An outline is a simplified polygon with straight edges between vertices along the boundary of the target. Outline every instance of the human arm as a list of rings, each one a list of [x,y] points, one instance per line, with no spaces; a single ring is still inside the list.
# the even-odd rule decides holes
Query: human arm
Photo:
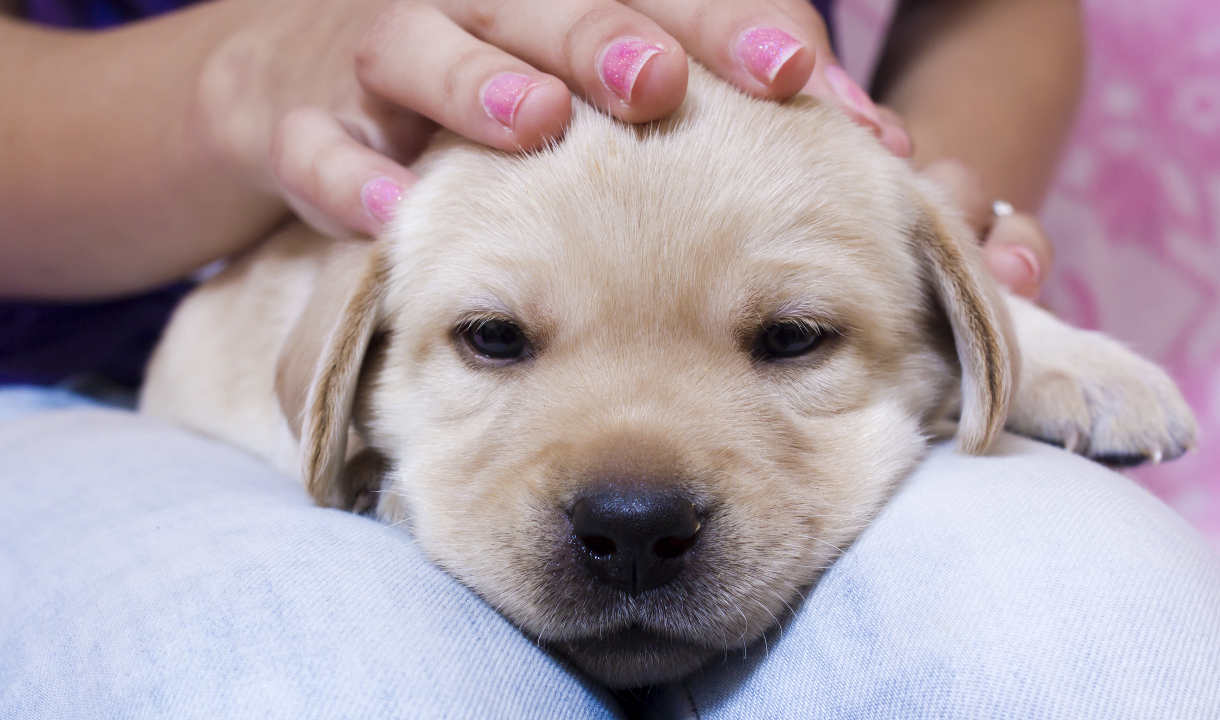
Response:
[[[218,4],[183,11],[152,22],[96,34],[48,30],[0,17],[0,96],[7,99],[0,120],[0,295],[35,297],[90,297],[163,282],[241,246],[278,219],[282,206],[270,193],[256,193],[210,156],[191,113],[195,90],[189,79],[197,75],[210,49],[240,20]]]
[[[899,5],[873,85],[877,98],[901,115],[913,140],[915,165],[923,167],[940,160],[956,160],[971,179],[964,178],[961,169],[949,181],[977,228],[984,229],[990,221],[991,202],[1002,197],[1022,213],[1036,213],[1047,190],[1061,146],[1069,130],[1083,82],[1084,57],[1083,20],[1079,0],[905,0]],[[1018,216],[998,224],[985,250],[989,266],[1001,279],[1022,294],[1035,294],[1051,263],[1051,245],[1029,217]],[[1022,259],[1012,253],[1032,252],[1037,272],[1021,277]]]
[[[135,24],[92,34],[48,30],[0,18],[0,97],[18,99],[0,120],[0,297],[95,298],[152,287],[255,242],[292,210],[328,232],[374,233],[414,177],[405,166],[424,142],[432,120],[482,143],[509,150],[533,147],[562,133],[569,109],[569,87],[622,120],[643,121],[666,115],[682,101],[686,70],[685,49],[747,91],[768,98],[796,93],[822,56],[829,56],[824,23],[804,0],[782,0],[763,9],[717,0],[635,0],[630,7],[605,0],[558,3],[437,0],[436,4],[382,0],[218,0]],[[606,70],[607,49],[628,36],[662,50],[631,67],[626,85]],[[531,83],[508,112],[497,114],[486,102],[489,83],[504,72],[520,74]],[[749,29],[780,29],[781,45],[746,42]]]

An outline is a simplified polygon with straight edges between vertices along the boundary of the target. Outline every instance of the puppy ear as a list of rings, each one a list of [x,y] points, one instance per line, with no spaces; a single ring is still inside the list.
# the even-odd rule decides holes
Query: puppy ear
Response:
[[[366,241],[333,242],[322,257],[311,292],[278,356],[275,387],[280,406],[300,444],[300,468],[309,493],[321,506],[348,507],[363,488],[350,487],[343,477],[353,408],[364,359],[380,320],[384,267],[377,244]]]
[[[1005,425],[1019,361],[1009,319],[994,284],[986,273],[974,233],[960,218],[925,200],[912,234],[915,250],[927,273],[927,281],[949,324],[961,370],[961,406],[957,438],[960,450],[973,454],[984,453]],[[927,195],[938,197],[934,190]]]

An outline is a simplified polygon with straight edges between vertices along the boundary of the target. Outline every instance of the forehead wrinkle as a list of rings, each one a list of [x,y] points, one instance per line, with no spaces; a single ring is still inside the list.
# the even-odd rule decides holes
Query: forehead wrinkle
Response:
[[[772,225],[771,234],[781,234],[791,223],[807,223],[825,203],[826,194],[816,187],[807,195],[789,179],[800,173],[769,173],[770,182],[753,182],[758,171],[744,175],[752,182],[742,182],[743,170],[732,163],[715,163],[709,159],[715,153],[693,152],[682,142],[654,133],[656,147],[610,152],[604,147],[582,148],[571,135],[560,148],[510,164],[498,163],[503,171],[478,189],[464,213],[480,226],[481,233],[504,237],[499,244],[521,247],[542,243],[561,261],[574,254],[593,255],[599,264],[626,256],[641,259],[650,252],[653,264],[690,268],[690,261],[710,248],[722,252],[739,242],[752,226]],[[611,121],[605,121],[610,139],[627,131]],[[706,178],[701,184],[680,181],[692,175]],[[587,151],[593,156],[582,161],[570,156]]]
[[[397,247],[385,305],[388,312],[402,318],[401,322],[426,333],[446,328],[463,314],[488,313],[508,316],[543,332],[549,327],[550,317],[537,300],[545,295],[533,289],[533,283],[538,277],[521,255],[499,238],[472,237],[467,227],[445,234],[424,232],[425,241],[402,243]]]
[[[837,237],[815,234],[800,238],[763,242],[749,255],[746,281],[749,299],[739,310],[739,325],[750,325],[789,311],[845,330],[871,323],[878,307],[899,307],[910,303],[898,290],[906,286],[887,280],[895,267],[905,267],[903,260],[866,238]]]
[[[841,278],[850,277],[854,252],[847,242],[826,252],[829,241],[812,238],[742,238],[760,230],[722,218],[671,237],[669,242],[645,242],[633,253],[603,243],[600,247],[588,237],[570,240],[540,227],[532,239],[506,236],[452,241],[449,249],[464,246],[445,274],[456,273],[464,278],[452,288],[470,302],[480,302],[480,294],[496,296],[512,315],[532,324],[545,312],[554,313],[562,331],[588,332],[594,324],[611,324],[596,331],[611,332],[626,339],[643,334],[691,334],[718,337],[740,324],[740,318],[770,314],[783,305],[820,309],[817,316],[843,326],[844,298],[856,294]],[[763,252],[748,252],[761,245]],[[611,231],[607,240],[617,239]]]
[[[744,130],[742,118],[720,110],[722,103],[748,103],[731,91],[680,111],[678,119],[642,129],[624,125],[580,105],[564,141],[523,157],[489,152],[437,172],[432,197],[452,224],[460,223],[471,237],[447,240],[447,253],[456,245],[471,245],[457,271],[473,275],[513,275],[516,282],[498,281],[498,293],[525,295],[571,304],[574,314],[590,317],[617,315],[625,321],[657,325],[663,316],[683,316],[685,322],[714,322],[712,307],[742,303],[748,289],[725,275],[749,273],[740,256],[744,248],[769,248],[780,257],[808,256],[820,236],[837,238],[833,254],[856,266],[875,264],[881,259],[854,255],[869,244],[860,231],[870,224],[864,219],[836,214],[836,208],[866,208],[888,216],[888,185],[877,177],[865,178],[865,164],[842,161],[857,148],[844,146],[839,132],[835,144],[809,135],[809,113],[829,114],[819,107],[777,114],[758,105],[750,123],[767,127]],[[819,286],[847,274],[829,266],[820,276]],[[734,153],[710,152],[712,145],[734,146]]]
[[[773,277],[767,284],[753,283],[749,294],[732,315],[735,326],[741,330],[747,330],[769,321],[782,318],[800,318],[844,330],[850,329],[857,323],[863,309],[850,288],[834,287],[824,283],[810,282],[804,275],[784,277],[775,283]]]

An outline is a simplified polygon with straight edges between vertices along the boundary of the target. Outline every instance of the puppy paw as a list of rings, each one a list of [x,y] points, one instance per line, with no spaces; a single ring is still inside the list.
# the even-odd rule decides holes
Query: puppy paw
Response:
[[[1161,369],[1102,334],[1071,327],[1030,304],[1010,299],[1009,305],[1022,355],[1020,382],[1010,410],[1007,428],[1013,432],[1055,444],[1109,465],[1125,466],[1174,459],[1193,447],[1197,431],[1193,414],[1173,380]]]

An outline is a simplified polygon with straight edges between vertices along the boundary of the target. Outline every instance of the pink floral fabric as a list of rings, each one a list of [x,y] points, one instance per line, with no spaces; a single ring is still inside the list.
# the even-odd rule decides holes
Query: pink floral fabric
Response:
[[[1076,130],[1064,156],[1060,175],[1043,209],[1042,220],[1056,244],[1057,262],[1043,297],[1061,317],[1079,326],[1103,330],[1166,367],[1179,382],[1196,413],[1201,429],[1198,449],[1178,461],[1132,471],[1132,475],[1196,525],[1220,548],[1220,4],[1212,0],[1085,0],[1090,51],[1088,83]],[[838,17],[846,65],[860,77],[865,75],[893,0],[843,0]]]

